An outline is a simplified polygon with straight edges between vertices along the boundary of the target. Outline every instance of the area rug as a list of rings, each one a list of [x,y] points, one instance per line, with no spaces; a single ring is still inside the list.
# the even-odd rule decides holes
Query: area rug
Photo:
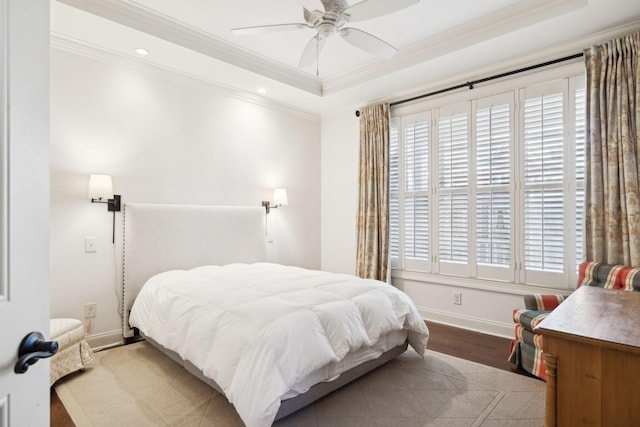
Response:
[[[275,426],[316,427],[354,427],[365,426],[414,427],[437,426],[467,427],[472,426],[542,426],[544,417],[545,382],[428,350],[424,359],[410,350],[394,360],[299,411],[277,422]],[[139,342],[95,353],[95,362],[86,371],[59,380],[55,390],[77,426],[244,426],[241,420],[228,400],[146,342]]]

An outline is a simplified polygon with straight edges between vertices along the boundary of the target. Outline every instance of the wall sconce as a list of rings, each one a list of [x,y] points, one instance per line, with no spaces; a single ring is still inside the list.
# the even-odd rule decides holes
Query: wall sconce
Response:
[[[109,175],[91,174],[89,181],[89,197],[92,203],[106,203],[108,211],[113,212],[113,223],[112,240],[115,244],[115,212],[121,211],[121,196],[113,194],[112,177]]]
[[[286,206],[288,203],[287,192],[286,188],[276,188],[273,193],[273,205],[270,204],[270,201],[262,201],[262,206],[265,206],[266,214],[270,214],[270,209],[277,208],[281,206]]]

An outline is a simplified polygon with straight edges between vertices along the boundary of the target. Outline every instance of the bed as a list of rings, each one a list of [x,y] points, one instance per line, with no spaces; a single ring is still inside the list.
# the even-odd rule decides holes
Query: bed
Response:
[[[123,334],[127,339],[137,333],[227,397],[248,427],[267,426],[401,354],[410,345],[422,356],[428,339],[428,331],[416,308],[405,294],[382,282],[283,265],[268,262],[265,234],[265,213],[263,208],[138,204],[126,204],[124,214]]]

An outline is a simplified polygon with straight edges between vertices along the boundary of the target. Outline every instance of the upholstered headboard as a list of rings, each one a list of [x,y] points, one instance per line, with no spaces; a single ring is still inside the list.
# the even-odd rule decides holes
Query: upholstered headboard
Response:
[[[239,262],[248,263],[266,261],[265,210],[261,207],[241,207],[147,204],[127,203],[124,209],[123,284],[122,296],[123,326],[124,338],[134,336],[129,326],[129,311],[140,289],[149,278],[160,272],[176,269],[187,269],[203,265],[221,265]]]

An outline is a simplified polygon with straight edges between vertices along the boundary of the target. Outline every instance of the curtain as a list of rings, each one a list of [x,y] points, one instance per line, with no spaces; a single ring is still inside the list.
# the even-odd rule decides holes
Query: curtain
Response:
[[[587,75],[586,89],[587,113],[586,166],[585,213],[585,255],[587,260],[612,264],[640,266],[640,183],[639,179],[640,151],[638,144],[640,140],[640,31],[585,50],[585,59]]]
[[[388,190],[389,180],[389,104],[384,104],[365,106],[361,111],[360,124],[359,175],[358,193],[356,274],[360,277],[386,281],[388,268],[389,236],[389,194]]]

